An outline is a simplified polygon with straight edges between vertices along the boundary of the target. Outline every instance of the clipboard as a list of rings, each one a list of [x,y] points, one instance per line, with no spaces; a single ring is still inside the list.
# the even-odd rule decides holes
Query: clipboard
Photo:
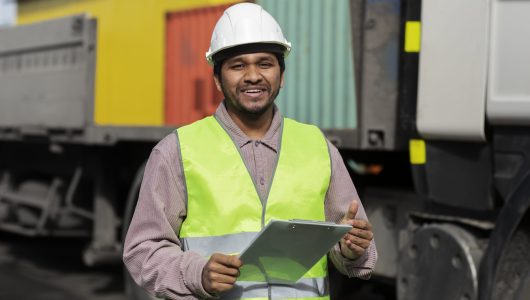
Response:
[[[238,281],[245,281],[266,282],[276,284],[286,284],[295,283],[321,259],[352,227],[347,224],[338,224],[327,222],[300,220],[271,220],[265,227],[241,253],[239,257],[243,263]]]

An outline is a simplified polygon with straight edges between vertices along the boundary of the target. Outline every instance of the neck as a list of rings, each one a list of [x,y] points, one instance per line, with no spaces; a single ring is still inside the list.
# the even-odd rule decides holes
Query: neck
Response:
[[[226,105],[227,111],[229,115],[237,126],[249,137],[252,139],[262,139],[270,127],[273,118],[273,114],[274,110],[272,104],[264,113],[258,114],[250,114],[235,110],[231,105]]]

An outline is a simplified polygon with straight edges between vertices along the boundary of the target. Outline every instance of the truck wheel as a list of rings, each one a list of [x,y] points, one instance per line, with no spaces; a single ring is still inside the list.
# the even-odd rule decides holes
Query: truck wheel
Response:
[[[397,294],[397,299],[410,300],[421,300],[426,299],[449,300],[457,299],[462,300],[477,300],[477,267],[483,254],[479,240],[472,230],[453,224],[438,224],[434,223],[423,225],[417,229],[400,253],[400,259],[398,267]]]
[[[530,299],[530,257],[529,253],[530,245],[530,214],[527,214],[512,237],[502,257],[500,258],[495,278],[492,297],[493,300],[509,299],[518,300],[526,300]]]
[[[135,177],[131,185],[127,199],[127,201],[123,218],[122,241],[125,241],[125,237],[133,215],[136,205],[142,180],[145,167],[145,163],[140,166],[140,167],[136,173]],[[137,285],[131,277],[126,269],[124,267],[124,275],[125,291],[126,299],[135,300],[149,300],[158,299],[151,296],[147,293],[142,288]]]
[[[528,171],[506,201],[497,218],[495,227],[490,237],[488,248],[484,258],[481,263],[480,274],[480,299],[489,300],[497,300],[501,299],[516,300],[530,299],[530,257],[527,252],[530,247],[530,171]]]

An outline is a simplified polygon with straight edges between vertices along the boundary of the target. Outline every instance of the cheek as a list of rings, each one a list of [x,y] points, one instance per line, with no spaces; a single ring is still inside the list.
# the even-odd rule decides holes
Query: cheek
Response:
[[[275,84],[278,88],[282,88],[284,84],[283,80],[283,76],[279,75],[281,76],[276,75],[274,78],[274,82]]]
[[[279,68],[275,68],[277,69],[271,70],[271,71],[266,77],[269,82],[273,87],[277,87],[282,88],[284,84],[284,77],[282,73],[281,74]]]
[[[223,85],[226,90],[235,91],[239,85],[240,82],[238,77],[233,76],[232,77],[228,77],[223,79]]]

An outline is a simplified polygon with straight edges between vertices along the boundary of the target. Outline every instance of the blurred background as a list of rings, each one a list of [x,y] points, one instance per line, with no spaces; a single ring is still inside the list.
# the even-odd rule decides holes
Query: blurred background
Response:
[[[276,102],[284,115],[319,126],[340,151],[373,225],[380,258],[371,280],[347,279],[331,268],[331,299],[530,299],[530,257],[526,254],[530,241],[530,71],[530,0],[258,0],[278,21],[294,49],[286,60],[286,85]],[[213,85],[212,70],[205,59],[213,27],[225,8],[238,1],[216,0],[0,0],[0,299],[150,299],[126,274],[121,262],[122,242],[136,202],[145,162],[154,144],[175,129],[211,114],[223,98]]]

